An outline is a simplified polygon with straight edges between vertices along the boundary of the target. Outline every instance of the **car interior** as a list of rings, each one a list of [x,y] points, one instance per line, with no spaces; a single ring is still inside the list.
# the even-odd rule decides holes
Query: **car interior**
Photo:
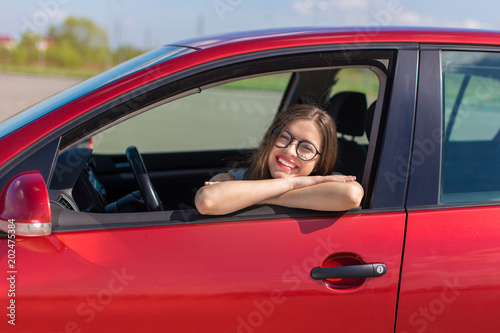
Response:
[[[117,213],[133,213],[160,210],[169,212],[169,218],[189,221],[201,218],[194,207],[194,197],[197,190],[214,175],[228,170],[236,162],[248,157],[257,146],[261,134],[265,127],[260,123],[254,125],[261,132],[245,139],[238,138],[232,148],[209,147],[205,149],[196,148],[157,151],[176,138],[163,140],[146,131],[133,135],[130,130],[124,131],[126,137],[130,136],[131,145],[106,151],[106,140],[113,141],[113,136],[120,131],[119,126],[142,127],[134,122],[145,114],[151,114],[148,123],[161,123],[160,133],[170,131],[162,127],[168,122],[169,112],[162,109],[175,104],[172,100],[187,101],[195,95],[201,95],[211,90],[217,95],[224,90],[217,82],[198,90],[194,95],[182,94],[182,98],[170,98],[168,104],[162,101],[156,109],[152,108],[136,117],[124,117],[125,121],[117,121],[100,133],[96,132],[74,143],[58,156],[50,182],[49,193],[53,206],[57,206],[56,215],[81,212],[101,214],[100,223],[109,218],[101,216]],[[225,81],[223,85],[229,85],[226,90],[232,97],[240,93],[233,86],[240,84],[250,86],[252,91],[244,93],[251,96],[241,102],[265,100],[267,94],[276,96],[265,112],[256,107],[251,113],[243,107],[235,117],[250,113],[249,120],[264,114],[267,122],[279,112],[285,112],[287,106],[299,103],[309,103],[318,105],[328,111],[337,124],[339,153],[336,171],[344,174],[355,175],[360,183],[367,187],[369,174],[365,167],[369,154],[370,140],[377,140],[371,129],[377,103],[382,97],[388,74],[388,60],[371,60],[369,64],[336,66],[288,71],[281,71],[247,76]],[[209,131],[206,136],[186,133],[196,142],[210,141],[211,134],[220,131],[224,136],[234,120],[218,129],[213,129],[204,115],[216,116],[219,111],[235,113],[231,105],[222,105],[223,95],[217,102],[215,107],[200,111],[196,117],[201,119],[202,127],[207,127]],[[273,75],[278,77],[282,87],[272,93],[252,86],[259,85]],[[157,146],[150,149],[145,145],[135,147],[134,140],[149,139]],[[79,224],[94,224],[93,219],[80,215],[69,215],[73,218],[78,217],[86,221]],[[195,122],[195,117],[186,116],[182,121],[189,126]],[[132,159],[129,151],[134,149],[138,153]],[[155,112],[161,113],[165,120],[156,117]],[[117,223],[110,217],[108,223]],[[138,170],[130,166],[136,163]],[[60,222],[59,227],[64,227],[64,223]],[[151,199],[158,204],[150,204]],[[219,141],[229,140],[224,137]]]

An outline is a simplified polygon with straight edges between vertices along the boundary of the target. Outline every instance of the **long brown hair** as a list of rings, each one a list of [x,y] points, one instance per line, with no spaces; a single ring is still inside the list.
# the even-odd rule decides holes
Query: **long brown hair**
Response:
[[[280,112],[274,120],[264,135],[260,145],[248,162],[248,169],[246,172],[246,178],[250,180],[267,179],[272,178],[268,166],[268,159],[277,139],[281,134],[286,126],[296,120],[311,120],[315,121],[320,130],[322,138],[321,154],[314,170],[311,174],[320,175],[327,175],[332,173],[333,171],[338,151],[337,136],[335,123],[327,112],[313,105],[307,104],[296,104]]]

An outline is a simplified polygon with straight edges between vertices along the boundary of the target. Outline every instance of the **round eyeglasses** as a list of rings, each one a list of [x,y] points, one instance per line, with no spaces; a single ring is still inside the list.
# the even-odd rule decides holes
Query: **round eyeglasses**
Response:
[[[285,148],[289,146],[293,141],[297,141],[296,150],[297,155],[301,160],[308,161],[313,159],[317,155],[322,155],[313,144],[307,141],[300,141],[296,138],[289,132],[285,129],[280,135],[276,141],[275,146],[279,148]]]

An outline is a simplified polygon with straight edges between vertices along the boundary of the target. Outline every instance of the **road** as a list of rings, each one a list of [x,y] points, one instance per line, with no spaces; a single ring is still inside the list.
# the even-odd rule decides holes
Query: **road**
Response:
[[[0,73],[0,122],[22,110],[40,101],[81,81],[79,78],[52,77],[16,74]]]

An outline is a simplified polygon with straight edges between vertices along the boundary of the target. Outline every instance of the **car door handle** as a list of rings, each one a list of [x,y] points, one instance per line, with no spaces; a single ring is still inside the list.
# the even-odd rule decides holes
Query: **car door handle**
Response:
[[[330,279],[351,278],[355,278],[378,277],[383,276],[387,271],[386,265],[382,263],[373,263],[371,264],[353,265],[333,267],[316,267],[311,270],[311,277],[314,279]]]

